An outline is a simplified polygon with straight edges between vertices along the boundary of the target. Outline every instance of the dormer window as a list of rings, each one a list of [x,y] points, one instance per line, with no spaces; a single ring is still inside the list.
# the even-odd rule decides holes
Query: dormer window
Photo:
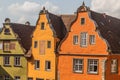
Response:
[[[41,30],[44,30],[45,28],[45,23],[43,21],[41,24]]]
[[[7,27],[6,29],[5,27],[4,34],[9,35],[10,35],[10,31]]]
[[[85,18],[81,18],[81,25],[84,25],[85,23]]]

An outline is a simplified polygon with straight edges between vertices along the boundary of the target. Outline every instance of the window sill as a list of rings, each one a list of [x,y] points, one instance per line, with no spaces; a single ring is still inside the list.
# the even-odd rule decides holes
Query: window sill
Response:
[[[83,72],[81,71],[73,71],[74,73],[83,74]]]
[[[88,74],[92,74],[95,75],[93,74],[98,75],[98,72],[88,72]]]
[[[50,72],[52,70],[49,69],[44,70]]]
[[[14,65],[14,67],[23,67],[20,65]]]
[[[5,65],[5,64],[2,66],[7,67],[11,67],[11,65]]]

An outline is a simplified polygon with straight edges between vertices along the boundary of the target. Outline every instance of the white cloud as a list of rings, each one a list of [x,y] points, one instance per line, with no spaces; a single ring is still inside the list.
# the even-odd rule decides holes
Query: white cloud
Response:
[[[51,2],[47,1],[46,3],[41,6],[41,7],[45,6],[50,12],[57,13],[57,12],[59,9],[59,7],[52,4]]]
[[[91,4],[91,9],[95,11],[106,13],[109,15],[120,18],[120,13],[119,15],[120,11],[120,4],[119,6],[120,0],[90,0],[92,1]]]
[[[22,4],[18,3],[10,4],[12,5],[8,6],[8,9],[11,14],[12,15],[20,18],[18,20],[17,22],[21,23],[25,23],[26,20],[30,20],[33,21],[32,19],[36,20],[34,22],[34,25],[37,20],[38,16],[38,15],[43,6],[45,6],[48,11],[50,12],[54,12],[54,13],[58,11],[59,8],[50,2],[46,1],[48,2],[46,2],[42,5],[38,4],[40,3],[30,1],[26,1]]]

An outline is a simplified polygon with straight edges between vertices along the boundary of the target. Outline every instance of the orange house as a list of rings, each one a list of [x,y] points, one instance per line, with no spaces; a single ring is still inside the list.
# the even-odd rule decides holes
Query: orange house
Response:
[[[63,15],[61,16],[65,24],[68,31],[67,35],[66,35],[59,46],[58,51],[59,52],[58,57],[58,80],[119,80],[120,78],[120,33],[119,35],[120,29],[120,19],[117,19],[113,17],[109,16],[105,14],[95,12],[91,10],[86,6],[85,5],[83,1],[82,7],[81,5],[77,10],[77,13],[73,15]]]
[[[57,62],[56,59],[57,61],[56,54],[56,49],[58,45],[59,41],[61,41],[61,39],[65,36],[66,30],[63,23],[61,18],[58,16],[48,12],[44,7],[43,10],[40,11],[39,17],[37,22],[36,27],[33,33],[32,38],[32,46],[31,51],[30,49],[28,56],[31,58],[28,58],[28,80],[56,80],[56,69],[57,65],[56,67]]]

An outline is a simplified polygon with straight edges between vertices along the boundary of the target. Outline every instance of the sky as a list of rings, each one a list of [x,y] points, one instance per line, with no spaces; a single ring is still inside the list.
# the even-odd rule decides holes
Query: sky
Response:
[[[39,15],[40,10],[45,6],[48,11],[55,14],[74,14],[79,6],[81,6],[83,1],[85,2],[86,6],[90,7],[90,9],[96,11],[96,12],[105,13],[112,16],[119,18],[120,18],[120,13],[119,15],[120,9],[120,4],[119,6],[120,0],[0,0],[0,27],[2,27],[2,25],[4,22],[5,18],[10,18],[11,22],[16,23],[20,23],[24,24],[27,20],[28,21],[32,24],[30,25],[35,25]]]

